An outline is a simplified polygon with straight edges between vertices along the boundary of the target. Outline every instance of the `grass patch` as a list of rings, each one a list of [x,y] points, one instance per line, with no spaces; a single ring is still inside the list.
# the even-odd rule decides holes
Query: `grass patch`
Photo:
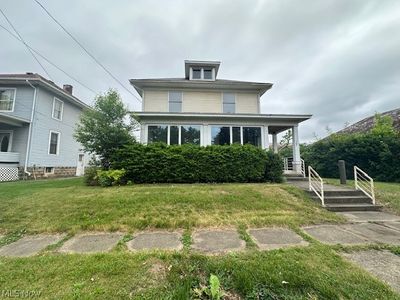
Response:
[[[377,201],[389,210],[397,214],[400,214],[400,183],[378,182],[374,182],[376,197]],[[328,178],[323,180],[328,184],[340,185],[339,179]],[[354,180],[348,180],[347,185],[354,187]]]
[[[1,183],[0,208],[1,213],[0,232],[9,233],[26,227],[28,233],[53,232],[104,231],[116,231],[120,230],[130,232],[147,228],[184,229],[207,227],[237,226],[241,225],[257,227],[275,225],[294,227],[302,225],[329,222],[341,222],[343,218],[325,210],[310,200],[302,191],[284,184],[190,184],[140,185],[106,188],[84,186],[82,179],[75,179]]]
[[[263,252],[252,252],[221,256],[206,256],[183,253],[179,254],[131,254],[124,252],[115,252],[93,255],[47,255],[16,259],[0,258],[0,286],[7,290],[22,289],[41,291],[41,299],[190,299],[193,295],[193,289],[209,278],[210,274],[217,275],[224,290],[234,294],[239,294],[245,299],[398,299],[397,295],[392,292],[389,288],[360,269],[347,262],[326,246],[313,245],[309,247]]]

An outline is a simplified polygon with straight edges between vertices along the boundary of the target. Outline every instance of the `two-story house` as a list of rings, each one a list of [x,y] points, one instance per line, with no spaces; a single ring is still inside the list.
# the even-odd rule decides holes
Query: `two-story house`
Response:
[[[269,136],[272,135],[272,147],[276,153],[278,149],[277,134],[292,128],[293,136],[293,169],[297,172],[301,171],[298,125],[312,116],[310,115],[274,114],[261,113],[260,104],[260,97],[272,87],[272,83],[265,83],[218,79],[217,76],[221,62],[213,61],[198,61],[186,60],[185,65],[185,78],[130,79],[130,82],[142,97],[142,111],[134,113],[141,124],[140,142],[144,143],[163,142],[171,145],[176,144],[192,143],[203,146],[210,145],[225,145],[235,143],[250,144],[264,148],[270,148]]]
[[[69,176],[82,175],[84,171],[84,164],[85,158],[80,145],[74,140],[73,135],[75,126],[83,109],[89,107],[72,94],[72,86],[66,85],[62,88],[50,81],[37,74],[27,73],[25,74],[0,74],[0,181],[15,180],[22,177],[27,178],[34,178],[58,176]]]

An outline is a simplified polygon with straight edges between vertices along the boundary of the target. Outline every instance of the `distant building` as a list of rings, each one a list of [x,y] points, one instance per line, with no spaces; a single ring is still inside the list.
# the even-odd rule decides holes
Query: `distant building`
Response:
[[[32,178],[37,177],[72,176],[83,174],[85,157],[80,145],[73,137],[74,128],[83,109],[88,106],[72,94],[72,86],[66,85],[62,88],[38,74],[28,73],[24,74],[0,74],[0,181],[15,180],[22,177]]]

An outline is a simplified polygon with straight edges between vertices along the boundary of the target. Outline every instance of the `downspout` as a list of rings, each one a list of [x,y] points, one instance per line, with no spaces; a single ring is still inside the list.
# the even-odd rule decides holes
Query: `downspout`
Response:
[[[37,88],[35,87],[26,79],[27,84],[31,86],[34,90],[34,94],[31,112],[30,124],[29,125],[28,138],[26,150],[25,160],[24,173],[24,174],[28,174],[26,175],[31,176],[31,174],[27,169],[28,167],[30,150],[31,142],[32,131],[35,107],[36,106]]]

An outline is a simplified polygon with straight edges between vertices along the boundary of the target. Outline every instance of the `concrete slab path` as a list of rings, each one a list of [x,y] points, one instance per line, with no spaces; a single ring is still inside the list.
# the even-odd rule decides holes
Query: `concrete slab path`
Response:
[[[336,244],[348,245],[361,244],[369,243],[368,239],[361,236],[348,231],[344,229],[337,225],[314,225],[316,226],[303,227],[302,229],[309,235],[322,243],[331,245]]]
[[[192,248],[201,252],[208,253],[223,253],[243,250],[245,247],[245,241],[241,240],[239,235],[236,230],[227,230],[212,229],[208,230],[203,230],[194,232],[192,236],[193,241]]]
[[[339,212],[337,213],[343,216],[350,222],[384,222],[399,221],[400,223],[400,216],[384,212],[376,211],[352,211],[348,212]]]
[[[400,245],[400,231],[395,230],[390,228],[383,225],[372,223],[356,223],[354,224],[343,225],[343,228],[352,232],[358,235],[363,236],[372,242],[384,243],[394,245]]]
[[[382,224],[386,226],[387,226],[396,230],[400,231],[400,222],[386,222],[384,223]]]
[[[69,253],[93,253],[110,251],[114,247],[116,246],[119,241],[124,235],[120,233],[87,233],[75,236],[65,242],[63,246],[59,250],[60,252]]]
[[[308,242],[304,241],[301,236],[298,235],[294,232],[288,229],[282,228],[263,228],[259,229],[251,229],[247,231],[255,241],[258,247],[263,250],[267,250],[276,249],[295,246],[304,246],[308,245]]]
[[[56,243],[62,240],[66,235],[62,234],[48,235],[43,234],[39,235],[26,236],[13,243],[4,246],[0,248],[0,256],[19,257],[25,257],[34,255],[45,249],[48,246]]]
[[[387,251],[369,250],[364,251],[360,251],[349,253],[342,253],[343,256],[361,267],[365,269],[373,275],[378,279],[383,281],[390,285],[394,290],[400,293],[400,257]]]
[[[182,234],[177,232],[143,232],[138,234],[130,241],[127,244],[128,249],[132,251],[149,250],[180,250],[184,247],[181,241],[182,237]]]

